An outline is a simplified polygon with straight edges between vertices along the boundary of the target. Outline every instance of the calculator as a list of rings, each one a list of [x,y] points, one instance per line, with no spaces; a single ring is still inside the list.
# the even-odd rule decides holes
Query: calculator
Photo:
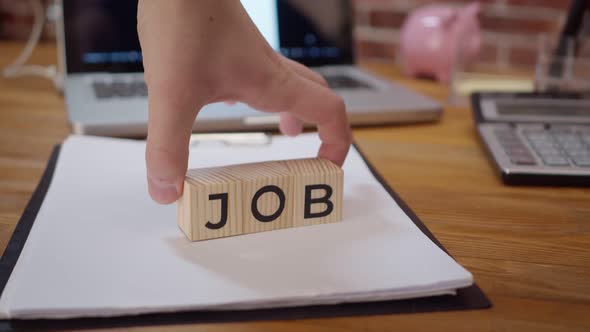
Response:
[[[477,130],[482,142],[504,183],[514,185],[559,185],[590,186],[590,94],[562,93],[535,93],[479,92],[471,96],[472,109]]]

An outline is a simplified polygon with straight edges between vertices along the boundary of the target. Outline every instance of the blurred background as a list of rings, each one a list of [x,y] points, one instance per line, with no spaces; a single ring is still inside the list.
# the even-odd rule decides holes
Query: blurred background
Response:
[[[362,63],[367,61],[390,63],[392,70],[399,70],[409,76],[425,77],[438,80],[449,87],[448,100],[456,105],[465,104],[471,92],[483,90],[492,91],[531,91],[535,89],[542,91],[554,80],[563,90],[589,90],[590,66],[590,39],[583,37],[589,34],[590,24],[583,25],[575,53],[578,59],[568,72],[577,74],[575,79],[564,79],[570,76],[551,77],[548,71],[569,11],[574,2],[570,0],[459,0],[433,1],[423,0],[352,0],[354,17],[354,40],[357,59]],[[475,19],[477,28],[471,27],[466,29],[466,35],[453,42],[452,36],[438,37],[428,32],[424,35],[415,32],[421,29],[403,29],[404,25],[422,8],[434,4],[452,8],[457,13],[463,12],[476,1],[479,5]],[[0,40],[27,40],[34,20],[29,1],[17,0],[0,0]],[[47,16],[40,43],[55,42],[55,21],[51,19],[60,13],[53,5],[56,0],[41,0],[47,8]],[[437,48],[447,50],[432,51],[429,56],[411,65],[402,59],[418,59],[425,53],[424,48],[437,40],[443,44]],[[476,36],[478,46],[474,56],[464,56],[462,52],[469,43],[467,35]],[[448,57],[448,50],[463,50],[449,57],[454,60],[445,65],[441,59]],[[408,53],[404,52],[410,44],[416,51]],[[450,74],[440,78],[441,67]],[[566,63],[572,59],[563,56],[559,61]]]
[[[482,8],[479,18],[482,29],[482,53],[478,61],[496,66],[526,66],[535,62],[538,45],[538,36],[542,34],[557,35],[564,21],[570,0],[481,0]],[[394,62],[398,56],[400,28],[409,11],[426,4],[435,3],[455,4],[460,7],[471,1],[383,0],[355,0],[356,28],[355,32],[357,53],[361,59],[375,59]],[[26,40],[29,35],[33,19],[29,3],[21,0],[0,0],[0,39]],[[54,21],[48,20],[43,33],[42,41],[55,41]],[[47,4],[51,0],[42,0]]]
[[[479,17],[482,30],[482,50],[479,61],[494,64],[528,65],[536,60],[537,44],[537,37],[542,34],[558,35],[563,24],[570,1],[566,0],[483,0]],[[355,0],[357,50],[362,57],[372,58],[393,59],[398,56],[399,36],[399,30],[407,14],[417,7],[432,3],[456,4],[461,7],[471,1],[439,1],[413,0]]]

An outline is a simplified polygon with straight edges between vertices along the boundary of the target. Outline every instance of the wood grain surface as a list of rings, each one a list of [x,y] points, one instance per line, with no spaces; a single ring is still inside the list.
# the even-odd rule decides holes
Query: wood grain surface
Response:
[[[447,106],[441,122],[434,124],[356,128],[353,135],[359,146],[391,186],[395,189],[457,260],[473,273],[477,282],[495,304],[491,310],[286,321],[146,327],[111,330],[116,331],[192,331],[409,331],[430,330],[481,331],[590,331],[590,189],[543,187],[507,187],[500,182],[477,139],[468,107]],[[69,133],[63,98],[53,89],[51,83],[38,78],[0,79],[0,248],[4,249],[17,221],[38,181],[54,144],[60,143]],[[433,82],[402,79],[393,65],[385,63],[366,63],[364,67],[445,101],[447,89]],[[45,64],[55,62],[55,46],[40,45],[34,55],[32,62]],[[22,44],[2,42],[0,46],[0,67],[16,56]]]

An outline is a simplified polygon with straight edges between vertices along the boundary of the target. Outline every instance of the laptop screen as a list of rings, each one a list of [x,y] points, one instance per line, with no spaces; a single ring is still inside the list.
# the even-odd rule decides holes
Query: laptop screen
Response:
[[[309,66],[315,66],[341,64],[353,64],[352,22],[350,1],[340,0],[278,0],[277,5],[279,24],[280,50],[283,55]]]
[[[295,60],[310,66],[337,64],[348,64],[353,62],[352,31],[350,0],[241,0],[244,6],[263,35],[274,49]],[[64,34],[65,41],[66,63],[68,73],[97,72],[143,72],[141,51],[136,30],[136,20],[137,0],[63,0]]]
[[[92,72],[139,72],[143,71],[141,52],[136,29],[137,0],[63,0],[63,14],[67,73]]]

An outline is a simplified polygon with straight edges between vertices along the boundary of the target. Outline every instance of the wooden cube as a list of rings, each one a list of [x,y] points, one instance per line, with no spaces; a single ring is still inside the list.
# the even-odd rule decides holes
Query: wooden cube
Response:
[[[340,221],[342,214],[343,173],[341,169],[328,160],[314,158],[306,159],[255,163],[189,170],[185,178],[183,194],[177,204],[178,212],[177,217],[178,225],[190,240],[200,240],[300,226]]]
[[[294,208],[293,213],[294,227],[334,222],[342,220],[342,213],[343,173],[340,168],[328,160],[319,158],[312,159],[302,159],[285,161],[285,163],[296,179],[294,187]]]
[[[242,182],[240,178],[234,176],[224,168],[194,169],[187,172],[184,183],[183,194],[177,205],[177,220],[180,227],[188,238],[192,240],[200,240],[243,234],[242,209]]]
[[[234,175],[240,178],[242,191],[241,195],[242,217],[242,225],[243,233],[252,233],[290,227],[293,227],[292,210],[293,202],[290,191],[293,189],[293,177],[289,172],[287,167],[282,162],[265,162],[261,163],[256,163],[237,165],[228,167]]]

